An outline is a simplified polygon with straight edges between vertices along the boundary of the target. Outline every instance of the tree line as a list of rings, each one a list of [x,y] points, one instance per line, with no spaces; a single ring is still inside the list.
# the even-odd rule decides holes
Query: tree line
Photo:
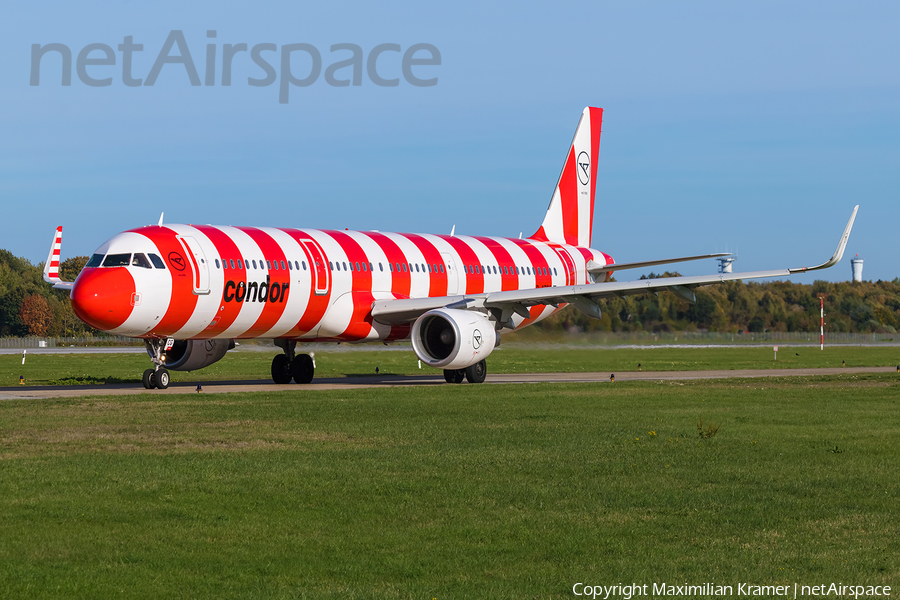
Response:
[[[15,256],[7,250],[0,249],[0,337],[13,337],[36,336],[65,337],[95,335],[99,332],[82,322],[72,310],[67,291],[54,289],[43,281],[43,263],[34,266],[26,259]],[[63,261],[60,266],[60,277],[64,280],[73,281],[89,259],[85,256],[77,256]]]
[[[626,332],[708,331],[728,333],[749,332],[799,332],[818,331],[820,323],[820,295],[824,295],[826,331],[856,333],[896,333],[900,326],[900,277],[891,281],[841,282],[835,283],[817,280],[809,285],[784,281],[750,282],[733,281],[694,289],[696,302],[690,303],[671,293],[635,295],[599,300],[602,318],[592,319],[575,310],[562,311],[535,326],[547,330]],[[676,271],[659,274],[650,273],[649,278],[680,276]]]
[[[635,295],[599,300],[602,318],[592,319],[572,308],[562,311],[534,326],[547,331],[662,332],[677,331],[752,332],[804,332],[817,330],[819,326],[820,295],[825,294],[827,331],[859,333],[896,333],[900,326],[900,277],[893,280],[855,283],[815,281],[811,284],[776,281],[762,283],[734,281],[695,289],[696,303],[690,303],[670,293]],[[43,281],[43,263],[35,265],[4,250],[0,250],[0,337],[44,336],[59,337],[93,335],[100,333],[79,320],[72,310],[67,291],[54,289]],[[77,256],[61,262],[60,277],[73,282],[89,258],[85,256]],[[674,271],[660,274],[649,274],[650,278],[678,276]]]

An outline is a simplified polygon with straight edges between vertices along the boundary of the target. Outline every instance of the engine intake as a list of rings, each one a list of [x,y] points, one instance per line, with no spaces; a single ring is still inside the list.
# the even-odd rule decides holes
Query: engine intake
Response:
[[[165,352],[165,366],[168,370],[179,371],[192,371],[201,369],[222,359],[228,350],[232,349],[236,346],[233,340],[210,339],[206,340],[176,340],[172,348]]]
[[[414,351],[420,360],[432,367],[447,369],[461,369],[472,365],[486,358],[499,343],[499,336],[496,332],[492,323],[482,313],[455,309],[437,309],[428,312],[419,317],[412,326],[411,339]]]

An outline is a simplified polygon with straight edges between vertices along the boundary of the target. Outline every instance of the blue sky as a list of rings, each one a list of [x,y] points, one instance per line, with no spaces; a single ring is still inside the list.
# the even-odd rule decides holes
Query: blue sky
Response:
[[[56,224],[64,225],[63,256],[87,254],[117,231],[156,222],[161,211],[173,222],[390,230],[487,235],[529,235],[540,225],[581,110],[588,104],[605,108],[593,245],[623,262],[737,249],[739,271],[802,266],[828,259],[854,204],[862,205],[847,252],[864,257],[866,280],[899,277],[900,142],[900,4],[885,2],[498,3],[397,3],[385,4],[274,2],[39,3],[5,2],[0,27],[0,204],[0,246],[37,263],[45,258]],[[290,89],[289,104],[279,104],[279,84],[252,88],[246,78],[264,76],[245,53],[235,58],[232,86],[220,85],[223,44],[312,44],[322,54],[323,68],[346,55],[329,52],[332,44],[357,43],[365,53],[382,43],[434,45],[441,52],[441,65],[418,67],[422,77],[438,77],[435,87],[413,87],[402,78],[399,53],[384,53],[378,69],[384,78],[401,77],[397,87],[377,87],[365,76],[360,87],[331,87],[321,75],[312,86]],[[127,87],[122,80],[122,54],[115,52],[116,66],[89,66],[90,76],[114,78],[108,87],[88,87],[72,72],[72,86],[62,87],[58,54],[41,62],[41,85],[29,86],[32,44],[64,43],[75,56],[88,44],[103,43],[115,49],[129,35],[145,49],[134,55],[133,76],[145,79],[171,30],[182,30],[202,80],[207,42],[216,42],[217,85],[192,87],[182,65],[166,64],[154,86]],[[849,260],[814,277],[849,280]],[[714,272],[710,261],[678,267],[685,275]],[[296,72],[310,66],[298,57]],[[278,68],[277,52],[267,57]]]

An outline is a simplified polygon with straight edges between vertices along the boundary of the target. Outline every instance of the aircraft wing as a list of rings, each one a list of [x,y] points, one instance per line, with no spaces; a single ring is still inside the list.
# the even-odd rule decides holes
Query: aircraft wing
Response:
[[[460,309],[486,309],[499,311],[501,322],[505,321],[514,313],[529,318],[528,308],[535,305],[547,305],[572,304],[590,316],[600,317],[600,309],[595,301],[602,298],[668,290],[691,302],[696,300],[692,288],[729,281],[762,278],[782,277],[831,267],[841,261],[859,206],[854,209],[832,257],[827,261],[817,266],[737,273],[721,273],[709,275],[662,278],[623,282],[609,282],[557,287],[491,292],[477,294],[411,299],[380,300],[373,303],[371,314],[376,321],[390,325],[409,323],[428,311],[442,307]]]

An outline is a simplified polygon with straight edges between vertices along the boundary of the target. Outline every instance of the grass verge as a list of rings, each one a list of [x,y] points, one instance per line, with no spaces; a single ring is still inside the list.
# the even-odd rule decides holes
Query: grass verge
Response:
[[[632,382],[613,385],[543,384],[489,387],[449,386],[427,389],[382,389],[165,397],[154,395],[0,402],[0,597],[85,598],[528,598],[569,597],[573,583],[821,583],[900,584],[900,426],[896,418],[900,386],[889,374],[856,376],[691,382]],[[700,421],[719,426],[716,434],[705,439],[697,433]]]
[[[776,361],[771,347],[661,348],[651,346],[640,348],[588,348],[500,346],[488,359],[488,373],[593,372],[619,373],[638,370],[649,371],[839,367],[844,363],[848,366],[894,366],[900,364],[900,347],[835,346],[822,350],[810,347],[782,347]],[[145,354],[33,354],[26,357],[25,365],[21,364],[22,355],[0,355],[0,387],[18,385],[20,375],[28,385],[61,385],[132,382],[139,383],[142,372],[152,364]],[[381,374],[410,374],[435,373],[428,367],[419,368],[413,351],[343,350],[335,346],[335,351],[316,352],[316,378],[374,375],[376,366]],[[231,351],[220,361],[202,370],[188,373],[172,372],[172,381],[261,380],[270,378],[270,364],[278,350],[273,346],[271,352],[249,351]]]

